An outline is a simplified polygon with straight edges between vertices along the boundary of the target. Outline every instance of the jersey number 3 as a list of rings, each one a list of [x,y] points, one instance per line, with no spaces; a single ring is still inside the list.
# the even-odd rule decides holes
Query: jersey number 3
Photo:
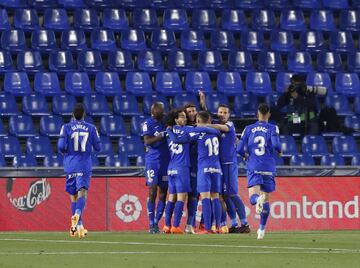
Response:
[[[74,151],[79,151],[79,137],[82,137],[81,142],[81,152],[85,152],[86,150],[86,144],[88,139],[89,133],[87,132],[73,132],[71,136],[71,139],[74,139]]]
[[[261,136],[257,136],[256,138],[255,136],[254,143],[258,145],[257,146],[258,148],[254,150],[254,151],[257,156],[261,156],[265,154],[265,138]]]

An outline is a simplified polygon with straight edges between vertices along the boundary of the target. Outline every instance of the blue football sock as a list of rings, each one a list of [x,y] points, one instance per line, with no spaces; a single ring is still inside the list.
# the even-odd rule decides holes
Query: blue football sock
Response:
[[[187,206],[188,211],[188,215],[187,224],[190,225],[194,226],[196,213],[197,209],[197,205],[198,201],[196,198],[189,198]]]
[[[211,229],[211,217],[212,213],[211,208],[211,202],[209,198],[205,198],[203,199],[202,200],[202,212],[204,221],[205,229],[205,230],[210,231]]]
[[[83,196],[82,196],[78,198],[76,203],[76,207],[75,214],[77,214],[81,216],[82,213],[85,206],[86,200],[87,199]]]
[[[179,227],[181,220],[183,212],[184,204],[184,202],[178,200],[175,205],[174,214],[174,227]]]
[[[171,221],[172,215],[174,211],[175,203],[171,201],[168,201],[166,205],[165,212],[165,225],[169,227],[171,226]]]
[[[259,197],[259,195],[258,194],[254,194],[250,197],[250,201],[251,205],[255,205]]]
[[[212,200],[213,210],[214,217],[216,225],[216,228],[220,228],[221,224],[221,220],[222,208],[220,201],[218,198]]]
[[[237,227],[238,225],[236,218],[235,219],[231,219],[231,227]]]
[[[154,223],[155,223],[157,226],[162,217],[165,209],[165,202],[164,202],[160,200],[159,199],[156,210],[156,215]]]
[[[148,213],[149,223],[150,226],[154,226],[154,215],[155,207],[155,203],[153,202],[148,201],[147,204]]]
[[[232,223],[233,223],[234,220],[236,223],[236,210],[235,206],[230,198],[226,198],[225,200],[224,198],[227,208],[227,212],[230,218]],[[237,222],[236,225],[234,226],[237,226]]]
[[[246,214],[245,207],[243,203],[243,202],[238,195],[233,195],[235,196],[231,196],[231,199],[234,204],[236,208],[236,213],[237,211],[238,216],[240,219],[242,225],[247,225],[248,223],[246,218]]]
[[[222,208],[221,219],[221,226],[225,226],[227,224],[226,219],[227,221],[227,215],[226,211]]]
[[[265,202],[263,205],[263,210],[260,215],[260,224],[259,228],[260,230],[264,230],[266,225],[267,220],[270,212],[270,206],[269,202]]]
[[[71,212],[72,214],[70,215],[74,215],[76,210],[76,203],[77,205],[76,200],[75,202],[71,202]]]

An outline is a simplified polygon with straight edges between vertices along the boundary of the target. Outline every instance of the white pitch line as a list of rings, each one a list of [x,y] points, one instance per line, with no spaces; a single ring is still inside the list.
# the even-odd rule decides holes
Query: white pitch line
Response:
[[[263,246],[257,245],[259,246],[245,245],[232,245],[210,244],[200,244],[168,243],[143,242],[135,242],[113,241],[99,241],[77,240],[72,241],[70,240],[45,240],[37,239],[15,238],[0,238],[0,241],[11,241],[32,242],[55,243],[70,243],[93,244],[102,244],[125,245],[142,245],[159,246],[190,247],[199,247],[222,248],[243,248],[266,249],[272,249],[295,250],[303,250],[326,251],[336,251],[349,252],[360,253],[360,249],[347,249],[341,248],[343,249],[335,248],[316,248],[294,247],[268,246]]]

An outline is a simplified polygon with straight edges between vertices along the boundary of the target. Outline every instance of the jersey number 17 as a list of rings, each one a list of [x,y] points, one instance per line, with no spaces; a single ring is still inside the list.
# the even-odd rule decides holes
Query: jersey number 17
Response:
[[[88,139],[89,133],[87,132],[73,132],[71,136],[71,139],[74,139],[74,151],[79,151],[79,139],[81,140],[80,147],[81,145],[81,152],[85,152],[86,150],[86,144]],[[81,137],[83,138],[80,139],[80,137]]]

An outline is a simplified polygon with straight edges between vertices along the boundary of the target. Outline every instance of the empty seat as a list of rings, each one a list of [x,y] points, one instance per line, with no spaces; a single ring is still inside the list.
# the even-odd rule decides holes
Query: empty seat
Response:
[[[220,71],[224,69],[222,57],[220,51],[214,50],[206,50],[208,51],[201,52],[199,53],[198,60],[198,69],[202,71],[215,72],[216,72]]]
[[[156,11],[155,9],[143,8],[135,8],[133,12],[133,25],[135,28],[139,28],[143,30],[152,30],[157,28],[158,26]]]
[[[285,92],[290,84],[291,84],[290,79],[294,74],[295,73],[287,72],[278,72],[276,76],[276,81],[275,83],[276,87],[276,91],[281,93]]]
[[[354,166],[360,166],[360,154],[356,154],[352,156],[351,165]]]
[[[341,116],[352,115],[352,112],[349,107],[349,103],[347,97],[343,95],[335,94],[333,95],[327,95],[325,99],[325,102],[327,106],[332,107],[336,110],[337,114]]]
[[[122,31],[120,40],[121,48],[132,51],[140,51],[146,49],[146,45],[144,33],[141,29],[129,29],[129,30]]]
[[[30,93],[31,89],[29,79],[26,73],[24,72],[9,72],[5,74],[4,81],[4,90],[16,96],[22,96]]]
[[[216,18],[215,11],[211,9],[194,9],[192,12],[192,26],[194,29],[208,31],[212,31],[215,27],[216,29]]]
[[[314,30],[323,31],[333,31],[337,28],[336,27],[333,14],[332,11],[328,10],[314,10],[311,12],[310,21],[310,28]]]
[[[33,32],[32,31],[31,39],[32,49],[37,50],[48,53],[56,49],[57,48],[55,35],[53,31],[49,30],[45,30],[41,29],[43,30],[37,30]]]
[[[283,68],[281,56],[279,52],[269,51],[262,51],[259,53],[258,60],[258,68],[260,71],[273,72],[277,72],[282,70],[285,68]]]
[[[348,53],[347,58],[347,67],[349,71],[353,72],[360,73],[360,51],[355,51],[357,52],[352,52]]]
[[[126,91],[127,91],[135,95],[143,95],[152,93],[152,85],[149,74],[146,72],[128,72],[126,75],[126,79],[125,83]]]
[[[234,71],[244,73],[254,70],[252,57],[250,52],[248,51],[233,51],[229,53],[228,58],[228,68],[232,71]]]
[[[168,58],[168,69],[171,71],[176,71],[182,73],[188,72],[188,71],[192,70],[192,59],[191,55],[189,51],[173,50],[169,53]]]
[[[97,92],[102,94],[106,96],[112,96],[121,93],[122,89],[119,77],[117,73],[113,72],[98,72],[97,74],[96,72],[95,83],[95,89]]]
[[[18,155],[14,156],[13,161],[13,167],[33,167],[37,166],[37,163],[35,157],[31,154],[27,154],[23,155]]]
[[[287,60],[288,70],[293,72],[306,73],[313,71],[312,62],[311,56],[309,52],[296,51],[291,53],[287,56]]]
[[[144,114],[151,114],[151,106],[156,102],[162,102],[164,105],[164,109],[166,113],[169,109],[168,101],[166,99],[164,95],[160,94],[151,94],[149,95],[144,96],[143,103],[143,110]],[[181,93],[179,93],[174,96],[176,96],[179,94],[183,94]]]
[[[322,0],[324,8],[337,9],[348,9],[349,7],[348,0]]]
[[[317,0],[293,0],[293,4],[297,7],[301,9],[318,9],[322,7],[322,5],[321,1]]]
[[[323,136],[307,135],[303,137],[302,144],[302,151],[303,153],[307,153],[313,156],[316,156],[327,155],[328,153],[326,142]]]
[[[81,51],[78,55],[77,62],[79,70],[83,72],[87,72],[89,74],[93,75],[103,70],[104,69],[101,54],[101,52],[97,50],[92,51],[88,50],[89,51]]]
[[[72,115],[72,113],[76,103],[76,100],[74,96],[73,95],[65,94],[58,94],[53,97],[52,107],[53,109],[53,113],[56,114],[66,116]]]
[[[199,102],[194,94],[188,93],[181,93],[183,94],[178,94],[174,96],[173,103],[173,107],[175,108],[179,108],[183,107],[187,104],[191,103],[195,105],[197,107],[199,107]]]
[[[156,50],[152,51],[146,50],[138,52],[137,63],[138,68],[140,71],[151,72],[155,72],[162,71],[164,70],[163,63],[163,62],[160,51]]]
[[[233,34],[229,31],[220,30],[216,31],[213,31],[211,34],[210,43],[211,41],[211,48],[226,52],[230,52],[229,51],[234,49],[235,47],[235,43]]]
[[[216,114],[219,106],[221,104],[229,105],[229,103],[227,97],[224,95],[216,93],[211,93],[206,95],[206,106],[208,110],[211,114]]]
[[[317,70],[320,72],[336,73],[342,70],[343,70],[341,59],[341,57],[338,53],[332,52],[322,52],[317,55]]]
[[[221,21],[222,28],[229,31],[238,32],[242,31],[247,30],[248,26],[247,28],[246,18],[243,10],[239,9],[224,9],[222,14]]]
[[[341,155],[337,154],[326,154],[328,155],[324,155],[321,157],[320,164],[322,166],[336,166],[341,165],[339,166],[345,165],[345,163],[344,159]]]
[[[355,32],[360,31],[360,10],[342,10],[340,14],[340,29],[341,29],[345,31],[351,31]]]
[[[189,72],[186,74],[185,83],[185,87],[186,91],[193,93],[198,93],[198,91],[211,92],[212,88],[210,78],[208,73],[206,72]]]
[[[3,0],[1,4],[5,7],[12,8],[24,8],[28,6],[28,4],[26,0]]]
[[[97,10],[84,8],[82,9],[75,9],[74,14],[73,23],[75,28],[76,28],[87,31],[91,31],[99,27],[99,20],[96,11]]]
[[[68,9],[82,8],[86,7],[85,0],[58,0],[58,3],[62,6]]]
[[[63,74],[67,72],[74,71],[76,68],[73,57],[71,51],[67,50],[57,50],[59,51],[54,51],[50,53],[49,60],[48,65],[49,63],[49,70],[56,73]]]
[[[4,73],[7,72],[12,71],[14,70],[11,53],[8,51],[0,51],[0,73]]]
[[[308,73],[306,81],[307,85],[312,86],[319,86],[326,87],[327,89],[328,94],[332,94],[333,90],[333,89],[330,77],[328,73],[315,72],[311,72],[309,73]]]
[[[116,43],[114,34],[111,30],[101,29],[96,29],[91,32],[91,45],[92,49],[96,49],[101,51],[104,52],[112,50],[116,50]]]
[[[360,96],[356,96],[354,100],[354,109],[355,113],[359,115],[360,113]]]
[[[1,31],[5,30],[9,30],[10,28],[9,18],[7,12],[7,10],[5,9],[0,9],[0,29]]]
[[[15,115],[10,117],[9,122],[9,134],[14,136],[21,137],[26,137],[35,136],[35,127],[31,118],[31,116],[25,115]]]
[[[264,49],[264,36],[262,32],[254,31],[243,31],[245,32],[241,32],[240,42],[242,48],[251,51],[260,51]]]
[[[3,116],[7,116],[14,115],[18,114],[18,109],[16,104],[16,100],[14,96],[14,95],[11,94],[6,92],[2,92],[0,95],[0,115]]]
[[[124,9],[111,8],[107,8],[103,10],[102,19],[102,26],[106,28],[114,31],[118,31],[127,30],[129,27],[129,23]]]
[[[28,1],[30,5],[34,8],[38,10],[41,10],[47,8],[54,8],[58,6],[58,4],[57,0],[30,0],[32,1]]]
[[[168,29],[156,29],[152,31],[150,39],[151,47],[153,49],[168,52],[176,48],[176,42],[175,35],[173,31]]]
[[[45,115],[49,114],[48,107],[46,100],[46,98],[42,95],[38,93],[34,93],[36,94],[31,94],[23,96],[22,102],[23,112],[28,115],[34,116],[38,116]]]
[[[194,30],[187,30],[182,32],[181,31],[180,44],[181,48],[186,50],[195,51],[202,51],[206,49],[205,38],[203,32]]]
[[[52,96],[57,94],[61,92],[59,80],[57,74],[53,72],[39,72],[35,74],[34,85],[35,92],[37,92],[42,94],[46,96]]]
[[[89,78],[87,73],[85,72],[67,72],[65,76],[65,90],[69,93],[74,95],[75,96],[83,96],[91,92],[91,90]]]
[[[70,26],[69,27],[68,16],[65,9],[57,8],[53,8],[49,9],[44,10],[44,17],[43,26],[48,29],[55,31],[58,31],[69,30]]]
[[[141,136],[142,134],[142,126],[145,121],[151,117],[148,115],[136,115],[138,116],[133,116],[131,119],[131,125],[130,132],[131,130],[131,135],[136,135]]]
[[[100,136],[100,151],[96,153],[97,157],[104,157],[110,156],[114,154],[113,147],[111,142],[110,137],[106,136]]]
[[[44,67],[41,55],[39,51],[22,51],[18,53],[17,58],[17,68],[19,71],[23,71],[31,74],[44,70]]]
[[[123,167],[130,166],[130,164],[127,156],[123,154],[118,154],[120,155],[107,156],[105,160],[105,166],[108,167]]]
[[[338,137],[334,137],[332,145],[333,151],[335,153],[340,154],[344,156],[351,156],[358,153],[357,145],[355,140],[354,137],[350,136],[336,136]]]
[[[315,165],[313,158],[310,155],[306,154],[295,154],[297,155],[292,155],[290,158],[290,165],[293,166],[310,166]]]
[[[236,7],[244,9],[258,9],[263,7],[263,2],[259,0],[242,0],[240,1],[235,1],[235,3]]]
[[[268,8],[276,10],[280,10],[288,8],[290,5],[289,0],[266,0],[268,1],[264,1],[265,6]]]
[[[291,9],[289,10],[282,10],[280,17],[280,28],[285,30],[292,31],[300,32],[305,30],[306,28],[305,19],[302,10]]]
[[[54,137],[59,137],[60,135],[61,128],[64,123],[63,119],[61,116],[55,115],[45,115],[41,117],[40,122],[40,134],[45,136]]]
[[[85,34],[82,30],[69,30],[67,31],[63,31],[61,37],[61,48],[65,50],[75,51],[81,51],[85,49],[87,49]]]
[[[131,53],[128,51],[115,50],[117,51],[110,51],[108,55],[108,68],[109,70],[117,72],[122,73],[130,71],[134,69],[134,62],[133,64]]]
[[[1,153],[0,155],[0,167],[6,167],[6,162],[4,157]]]
[[[229,0],[212,0],[214,1],[210,1],[210,6],[214,9],[227,9],[233,7],[233,2]]]
[[[243,117],[255,117],[256,115],[257,108],[258,104],[256,96],[252,94],[246,93],[244,93],[240,95],[236,95],[234,99],[234,112],[236,116]]]
[[[346,116],[344,122],[345,126],[352,129],[356,131],[360,131],[360,116],[358,115],[349,115],[351,116]]]
[[[105,96],[104,95],[96,94],[89,94],[85,96],[83,101],[85,108],[86,113],[91,116],[99,116],[110,115],[111,113],[109,109],[107,101]]]
[[[118,95],[114,96],[113,101],[113,109],[115,114],[118,114],[126,116],[138,115],[141,114],[138,109],[138,106],[137,101],[135,96],[128,94],[120,94],[122,95]]]
[[[114,137],[126,136],[126,130],[124,121],[122,117],[117,115],[110,115],[106,116],[103,116],[100,121],[100,134],[103,135],[107,136]]]
[[[43,163],[45,167],[59,167],[63,166],[63,158],[62,156],[57,154],[58,155],[48,155],[44,157],[44,159]]]
[[[226,95],[233,95],[242,94],[243,92],[243,87],[241,78],[239,73],[237,72],[219,72],[217,76],[217,91]]]
[[[276,21],[274,12],[271,10],[264,9],[260,9],[258,10],[254,10],[252,13],[252,28],[256,30],[265,31],[269,31],[273,30],[276,26]]]
[[[0,121],[0,136],[6,136],[7,134],[5,131],[4,126],[1,120]],[[1,159],[1,155],[0,157]]]
[[[44,157],[47,155],[52,155],[53,153],[51,144],[49,138],[45,136],[33,136],[35,137],[31,137],[27,138],[26,147],[26,153],[34,155],[36,157]]]
[[[269,74],[266,72],[249,72],[246,76],[246,90],[253,93],[257,95],[264,95],[271,94],[272,90],[270,78]]]
[[[360,93],[360,83],[358,75],[355,73],[338,73],[336,74],[335,83],[335,88],[337,93],[339,93],[344,94],[348,96],[352,96],[359,95]]]
[[[156,74],[156,78],[155,87],[156,91],[165,95],[166,96],[173,96],[177,94],[182,93],[183,91],[180,78],[177,72],[159,72]]]
[[[93,7],[99,9],[110,7],[112,7],[116,6],[116,1],[110,0],[86,0],[86,3],[91,7]]]
[[[17,9],[15,10],[14,19],[14,27],[26,31],[33,31],[39,28],[39,19],[37,13],[35,9]]]
[[[5,157],[13,157],[16,155],[21,154],[21,149],[20,144],[17,138],[12,136],[3,136],[5,137],[0,137],[0,150],[1,154]]]
[[[300,36],[300,49],[303,50],[308,51],[312,53],[318,53],[324,50],[325,46],[324,38],[322,32],[316,31],[308,31],[306,32],[302,32]]]
[[[25,35],[23,31],[24,30],[17,29],[13,29],[11,30],[7,30],[2,32],[1,35],[1,45],[4,50],[9,50],[14,53],[14,52],[18,52],[22,51],[26,49],[26,42]]]
[[[298,155],[298,152],[295,140],[293,136],[287,135],[281,135],[280,138],[281,148],[282,154],[283,156],[287,156]]]
[[[166,9],[164,10],[163,19],[163,27],[174,31],[181,31],[186,30],[189,28],[189,24],[187,15],[186,10],[182,9]]]
[[[354,50],[354,43],[352,35],[350,32],[342,31],[335,31],[337,32],[332,32],[330,35],[330,44],[329,46],[330,50],[340,53],[346,53],[350,52]]]
[[[271,34],[271,46],[270,44],[271,49],[276,51],[283,52],[289,52],[294,51],[294,44],[293,35],[291,32],[287,31],[272,31]]]
[[[139,136],[127,136],[125,137],[120,137],[119,140],[119,154],[124,154],[124,153],[129,157],[136,157],[140,155],[144,155],[144,147],[142,142]]]

